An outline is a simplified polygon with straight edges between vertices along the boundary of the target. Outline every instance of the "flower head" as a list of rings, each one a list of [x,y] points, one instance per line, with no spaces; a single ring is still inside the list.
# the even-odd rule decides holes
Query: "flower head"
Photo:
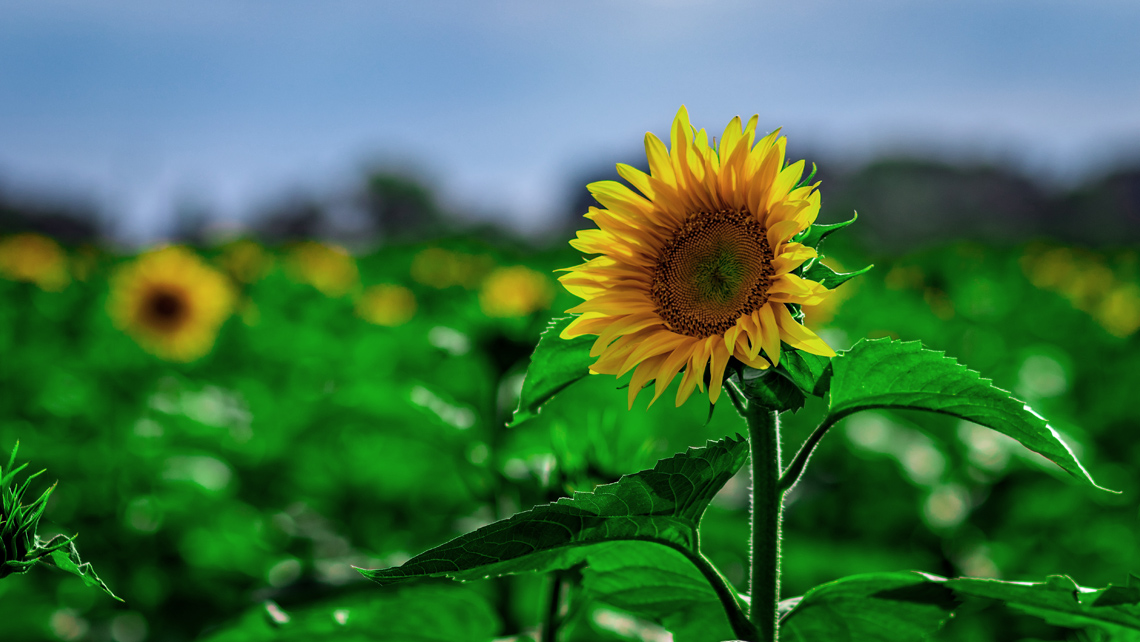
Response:
[[[43,290],[56,291],[63,289],[70,281],[66,263],[66,255],[60,246],[53,240],[39,234],[25,233],[8,237],[0,240],[0,275],[13,280],[32,282]]]
[[[133,336],[145,349],[166,360],[186,362],[192,361],[206,354],[212,347],[219,327],[231,313],[234,305],[234,294],[231,284],[221,273],[210,267],[191,251],[181,247],[166,247],[143,254],[131,264],[121,269],[114,277],[108,307],[116,326]]]
[[[219,263],[228,274],[238,282],[248,284],[255,283],[266,275],[272,266],[273,258],[262,246],[252,240],[240,239],[228,244],[219,258]]]
[[[347,250],[339,246],[311,241],[305,241],[293,247],[288,258],[289,272],[295,279],[313,286],[327,296],[338,297],[345,295],[358,284],[359,274],[355,260]]]
[[[524,317],[549,305],[553,295],[548,277],[524,266],[496,268],[483,283],[479,298],[482,310],[488,316],[501,318]]]
[[[490,256],[464,254],[437,247],[430,247],[421,251],[414,257],[411,267],[412,278],[419,283],[438,289],[442,289],[454,286],[460,286],[466,289],[474,289],[493,267],[493,262]]]
[[[716,146],[710,146],[705,129],[694,133],[684,106],[673,121],[670,150],[651,133],[645,139],[650,173],[620,163],[616,169],[637,191],[615,181],[594,182],[587,187],[603,208],[591,207],[587,215],[599,228],[581,231],[570,244],[584,253],[599,255],[567,270],[560,280],[570,292],[586,301],[568,311],[580,315],[561,333],[563,338],[598,335],[590,355],[597,357],[592,372],[621,376],[633,371],[628,397],[631,406],[642,387],[655,380],[654,402],[682,369],[684,373],[676,398],[678,406],[698,387],[703,391],[707,369],[710,401],[717,402],[728,361],[733,357],[751,367],[763,369],[779,363],[782,342],[794,348],[826,356],[835,354],[819,337],[799,323],[787,305],[818,305],[829,293],[825,286],[792,273],[817,252],[791,239],[814,223],[820,207],[818,184],[800,185],[805,163],[785,164],[785,139],[774,132],[755,142],[756,115],[744,125],[734,117]]]
[[[405,287],[391,284],[382,284],[368,287],[359,298],[356,305],[357,314],[366,321],[378,325],[392,327],[401,325],[411,320],[416,311],[416,300],[412,291]]]

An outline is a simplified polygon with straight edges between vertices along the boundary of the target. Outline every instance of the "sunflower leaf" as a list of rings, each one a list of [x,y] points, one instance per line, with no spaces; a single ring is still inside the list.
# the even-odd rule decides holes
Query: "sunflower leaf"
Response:
[[[1100,628],[1115,639],[1140,639],[1140,593],[1132,587],[1113,587],[1097,590],[1081,588],[1068,576],[1051,576],[1043,583],[1007,582],[987,579],[961,578],[947,580],[943,583],[958,595],[997,600],[1014,609],[1044,619],[1048,624],[1070,628]]]
[[[852,219],[844,222],[832,224],[813,224],[794,238],[793,241],[810,247],[817,248],[824,239],[831,234],[850,225],[856,221],[858,217],[857,212],[855,212]]]
[[[949,415],[985,426],[1014,438],[1030,449],[1051,460],[1071,475],[1101,489],[1048,422],[1025,404],[943,353],[924,349],[919,341],[905,342],[884,338],[861,341],[849,350],[832,359],[832,376],[830,386],[830,408],[827,422],[832,424],[844,417],[860,410],[877,409],[921,410]]]
[[[856,640],[872,642],[918,642],[926,640],[949,618],[957,604],[950,589],[938,583],[942,579],[913,572],[895,572],[860,575],[844,578],[813,588],[796,602],[786,601],[791,608],[780,619],[780,639],[792,642],[814,642],[822,640]]]
[[[612,542],[597,546],[589,555],[589,566],[583,572],[582,584],[587,596],[660,624],[670,631],[675,642],[717,642],[733,639],[735,635],[716,593],[696,568],[682,554],[663,546],[638,542]]]
[[[89,587],[100,589],[112,598],[121,602],[123,600],[114,594],[102,580],[96,574],[90,564],[82,562],[73,541],[73,537],[54,544],[50,541],[43,547],[52,551],[41,559],[44,563],[77,576]]]
[[[589,353],[595,337],[585,336],[563,341],[558,335],[573,321],[575,317],[565,317],[551,320],[541,336],[534,352],[523,383],[518,407],[515,411],[510,425],[514,427],[536,416],[543,405],[561,391],[589,374],[589,367],[594,360]]]
[[[758,404],[764,407],[782,412],[787,411],[797,412],[804,406],[806,399],[804,392],[792,381],[770,369],[764,370],[748,369],[747,373],[743,379],[742,389],[749,402]]]
[[[420,586],[402,590],[396,593],[374,592],[347,594],[296,608],[282,607],[270,601],[249,610],[236,621],[204,639],[208,642],[403,642],[409,640],[424,642],[451,642],[455,641],[490,642],[502,626],[491,605],[476,592],[458,587]]]
[[[745,395],[751,400],[771,408],[782,411],[791,410],[795,412],[803,407],[807,395],[822,396],[827,394],[831,376],[830,358],[804,352],[783,344],[780,362],[777,367],[766,370],[743,368],[740,378]]]
[[[689,557],[697,555],[697,532],[700,519],[714,495],[739,469],[748,458],[747,440],[737,435],[659,461],[653,469],[623,476],[619,481],[538,506],[459,537],[416,556],[401,566],[377,570],[359,569],[364,576],[384,585],[422,577],[450,577],[461,581],[515,573],[564,569],[586,561],[592,544],[631,540],[665,545]]]
[[[847,273],[838,273],[828,266],[824,264],[819,260],[815,259],[806,266],[803,272],[803,278],[808,280],[817,282],[829,289],[834,289],[851,279],[867,272],[874,267],[873,264],[856,271]]]

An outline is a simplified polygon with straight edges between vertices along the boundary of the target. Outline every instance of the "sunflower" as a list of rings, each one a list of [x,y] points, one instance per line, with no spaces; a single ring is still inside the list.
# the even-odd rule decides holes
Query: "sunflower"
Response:
[[[547,276],[523,266],[497,267],[487,278],[482,286],[479,297],[482,310],[488,317],[509,318],[524,317],[549,305],[552,297],[551,286]]]
[[[8,237],[0,240],[0,274],[12,280],[32,282],[42,289],[49,291],[58,291],[67,286],[70,280],[66,263],[66,256],[63,250],[54,240],[38,234],[24,233]]]
[[[401,325],[411,320],[416,312],[416,300],[413,292],[405,287],[392,284],[383,284],[367,287],[357,301],[356,308],[358,316],[371,323],[378,325],[392,327]]]
[[[296,280],[308,284],[330,297],[341,297],[356,287],[359,281],[359,272],[354,258],[344,247],[312,241],[304,241],[291,248],[287,261],[288,272]]]
[[[113,279],[108,308],[115,325],[132,336],[147,350],[164,359],[182,362],[192,361],[206,354],[212,347],[219,327],[231,313],[234,305],[234,294],[230,282],[219,272],[206,264],[190,250],[180,247],[165,247],[142,254],[137,260],[121,269]]]
[[[587,215],[599,228],[579,231],[571,246],[595,257],[566,270],[560,280],[569,291],[585,301],[567,312],[578,315],[561,334],[564,339],[597,334],[590,356],[597,358],[590,371],[621,376],[633,370],[629,388],[630,407],[642,387],[655,380],[654,402],[683,368],[684,374],[675,399],[679,407],[697,387],[704,391],[706,367],[710,373],[708,394],[712,404],[718,400],[727,365],[733,357],[750,367],[764,369],[779,363],[782,341],[795,349],[829,357],[835,354],[819,337],[799,323],[787,305],[819,305],[830,292],[820,284],[791,273],[817,254],[814,249],[791,240],[815,221],[821,204],[817,184],[799,186],[805,163],[785,164],[785,139],[776,131],[755,142],[756,115],[743,126],[738,116],[729,123],[716,147],[709,146],[706,131],[694,132],[683,106],[672,124],[670,150],[650,132],[644,137],[650,170],[648,174],[620,163],[617,172],[639,191],[615,181],[594,182],[587,187],[603,208],[591,207]]]
[[[240,239],[227,244],[218,260],[221,266],[232,278],[241,283],[248,284],[255,283],[267,275],[272,266],[273,258],[262,246],[255,242],[247,239]]]

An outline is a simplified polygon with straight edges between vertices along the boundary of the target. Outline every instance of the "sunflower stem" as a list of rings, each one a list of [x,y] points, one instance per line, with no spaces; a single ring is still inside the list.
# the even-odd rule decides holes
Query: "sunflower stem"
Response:
[[[749,403],[744,414],[749,430],[752,482],[751,515],[751,565],[750,588],[751,602],[749,618],[761,635],[758,642],[776,642],[778,634],[777,622],[780,587],[780,546],[783,494],[779,482],[781,467],[778,412],[756,403]]]
[[[550,584],[546,609],[540,631],[541,642],[558,642],[558,630],[561,623],[560,611],[562,606],[564,581],[561,573],[555,572],[549,575]]]

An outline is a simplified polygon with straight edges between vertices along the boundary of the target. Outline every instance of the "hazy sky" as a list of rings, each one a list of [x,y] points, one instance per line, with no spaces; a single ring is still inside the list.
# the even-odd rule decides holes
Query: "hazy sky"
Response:
[[[186,202],[237,218],[289,189],[327,190],[373,160],[406,165],[424,173],[455,207],[499,215],[533,230],[566,198],[570,177],[601,162],[630,161],[647,129],[664,136],[679,105],[686,104],[696,125],[718,133],[732,115],[760,113],[763,130],[783,126],[794,150],[816,151],[826,158],[855,159],[896,148],[932,150],[941,155],[1011,161],[1026,171],[1056,176],[1084,174],[1124,155],[1140,156],[1140,1],[812,1],[778,3],[678,0],[393,2],[336,0],[201,0],[185,1],[0,0],[0,185],[91,195],[135,239],[152,237],[168,227],[176,204]]]

